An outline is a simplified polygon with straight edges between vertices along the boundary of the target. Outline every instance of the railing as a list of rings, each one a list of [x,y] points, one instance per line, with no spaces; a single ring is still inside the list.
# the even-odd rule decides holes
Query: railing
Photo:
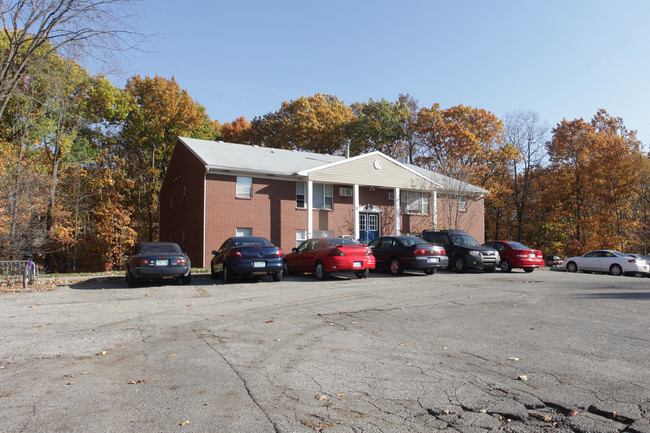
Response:
[[[14,261],[0,261],[0,284],[5,284],[10,286],[17,285],[23,285],[24,281],[25,268],[29,260],[16,260]],[[35,271],[38,276],[38,267],[35,267]]]

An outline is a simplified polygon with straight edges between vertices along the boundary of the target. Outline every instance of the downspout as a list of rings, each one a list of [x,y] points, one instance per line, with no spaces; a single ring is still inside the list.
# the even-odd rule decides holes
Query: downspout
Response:
[[[205,168],[203,190],[203,227],[204,227],[203,231],[202,254],[202,267],[206,267],[206,253],[205,255],[206,247],[206,241],[207,229],[206,225],[207,219],[206,217],[207,213],[207,181],[208,167],[206,166]]]

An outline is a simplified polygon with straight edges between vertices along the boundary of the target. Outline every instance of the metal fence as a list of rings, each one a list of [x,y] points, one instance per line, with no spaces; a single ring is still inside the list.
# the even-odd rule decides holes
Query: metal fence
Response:
[[[13,261],[0,261],[0,284],[13,285],[23,285],[23,280],[24,276],[25,268],[28,262],[27,260],[17,260]],[[38,272],[38,268],[36,266],[36,272]]]

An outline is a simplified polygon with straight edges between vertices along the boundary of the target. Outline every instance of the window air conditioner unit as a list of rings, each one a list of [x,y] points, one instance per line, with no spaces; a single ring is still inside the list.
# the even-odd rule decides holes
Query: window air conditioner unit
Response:
[[[387,195],[387,199],[390,200],[394,200],[395,198],[394,192],[388,192]]]
[[[352,195],[352,188],[344,187],[340,187],[339,191],[339,195],[345,197],[351,197]]]

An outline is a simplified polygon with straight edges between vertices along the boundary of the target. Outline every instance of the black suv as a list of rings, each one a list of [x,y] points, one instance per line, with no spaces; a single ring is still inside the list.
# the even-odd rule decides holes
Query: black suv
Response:
[[[458,272],[464,272],[468,269],[482,269],[486,272],[493,272],[500,263],[500,257],[498,252],[493,248],[481,246],[478,242],[463,230],[424,230],[421,234],[422,238],[431,243],[444,246],[449,260],[449,268],[454,269]]]

